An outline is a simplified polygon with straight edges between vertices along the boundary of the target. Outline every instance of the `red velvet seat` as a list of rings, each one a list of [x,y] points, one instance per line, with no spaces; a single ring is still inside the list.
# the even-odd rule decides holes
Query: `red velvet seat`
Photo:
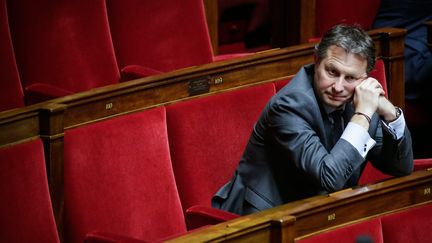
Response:
[[[330,242],[335,243],[362,242],[384,243],[380,217],[374,219],[372,219],[339,228],[329,231],[310,237],[297,241],[295,242],[302,243],[319,243]],[[370,241],[360,241],[361,237],[364,237]]]
[[[43,147],[41,139],[31,141],[18,144],[4,148],[0,148],[0,242],[33,242],[38,243],[55,242],[59,242],[59,239],[53,213],[48,185]]]
[[[107,0],[107,6],[109,19],[113,42],[117,57],[119,67],[123,68],[129,65],[138,65],[149,70],[148,75],[155,74],[159,72],[164,72],[186,67],[198,65],[212,62],[213,58],[213,54],[205,16],[204,6],[202,0],[186,0],[179,3],[168,0],[151,1],[129,0]],[[126,70],[130,70],[134,67],[129,66]]]
[[[316,9],[315,22],[316,29],[315,30],[315,36],[320,37],[329,29],[333,26],[340,23],[351,24],[359,24],[363,28],[367,30],[371,28],[373,22],[378,10],[380,4],[380,0],[353,1],[337,0],[316,0],[316,4],[315,9]]]
[[[275,92],[273,83],[262,85],[187,101],[167,106],[167,114],[168,130],[173,167],[182,204],[184,209],[188,209],[195,205],[199,205],[199,212],[210,205],[212,196],[220,187],[230,179],[240,159],[254,125],[265,105]],[[194,228],[203,222],[197,222],[191,210],[187,218],[189,228]]]
[[[10,34],[9,29],[8,16],[6,4],[6,0],[1,0],[0,3],[0,64],[1,67],[0,72],[0,83],[1,87],[0,100],[0,111],[2,111],[14,108],[23,107],[24,105],[24,96],[17,68]]]
[[[106,0],[112,37],[119,67],[122,71],[122,80],[129,80],[184,68],[213,62],[215,60],[225,59],[241,55],[231,55],[220,57],[214,57],[205,15],[203,0],[185,0],[180,3],[170,0],[149,1],[133,0]]]
[[[65,221],[64,225],[66,242],[82,242],[88,233],[93,236],[98,232],[106,232],[112,234],[121,235],[147,241],[153,241],[174,235],[186,232],[186,225],[173,173],[168,144],[165,108],[161,107],[126,115],[65,131],[64,146]]]
[[[378,182],[392,177],[383,173],[376,169],[369,163],[368,163],[365,168],[359,180],[359,185],[364,185]],[[386,80],[384,62],[381,60],[377,60],[375,68],[370,74],[370,76],[376,78],[380,83],[385,91],[387,97],[387,82]],[[432,167],[432,159],[414,159],[414,171]]]
[[[428,204],[399,212],[395,214],[383,216],[381,220],[382,220],[383,237],[386,242],[399,243],[426,243],[431,242],[432,222],[432,204],[428,202]]]
[[[14,0],[8,2],[8,8],[11,33],[18,67],[28,103],[34,103],[44,100],[83,91],[102,86],[119,82],[119,72],[116,62],[109,29],[105,3],[103,0],[79,1],[57,0],[59,1],[45,0],[36,1],[28,0]]]

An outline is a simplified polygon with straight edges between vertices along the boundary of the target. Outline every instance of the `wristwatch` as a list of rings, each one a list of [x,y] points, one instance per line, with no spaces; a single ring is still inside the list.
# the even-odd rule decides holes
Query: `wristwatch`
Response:
[[[395,120],[399,118],[402,113],[401,109],[399,107],[395,106],[396,113],[396,117]]]
[[[388,123],[390,123],[397,120],[400,116],[402,113],[402,111],[399,107],[395,106],[395,112],[396,118],[392,120],[387,122]]]

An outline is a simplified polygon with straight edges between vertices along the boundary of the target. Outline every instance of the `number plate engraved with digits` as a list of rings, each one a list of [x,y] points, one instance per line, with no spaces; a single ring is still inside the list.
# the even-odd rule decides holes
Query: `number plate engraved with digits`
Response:
[[[210,86],[210,80],[208,77],[204,77],[204,78],[197,79],[189,81],[189,95],[191,96],[205,93],[209,92]]]

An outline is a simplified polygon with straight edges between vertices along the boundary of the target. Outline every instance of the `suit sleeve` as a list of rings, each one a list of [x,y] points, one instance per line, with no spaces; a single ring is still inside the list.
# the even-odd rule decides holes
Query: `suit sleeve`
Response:
[[[316,103],[312,95],[304,95],[293,96],[272,105],[269,112],[268,121],[269,126],[267,137],[271,145],[276,147],[286,159],[287,163],[294,163],[297,168],[310,177],[312,181],[329,192],[337,191],[343,188],[353,172],[359,169],[364,160],[357,150],[351,144],[341,138],[329,152],[323,142],[326,138],[324,126],[318,105],[311,105]]]
[[[386,126],[381,121],[377,130],[375,139],[377,142],[376,146],[369,152],[368,158],[376,168],[386,174],[394,176],[403,176],[411,174],[413,170],[413,156],[411,135],[406,125],[404,125],[403,134],[399,139],[390,130],[385,128]]]

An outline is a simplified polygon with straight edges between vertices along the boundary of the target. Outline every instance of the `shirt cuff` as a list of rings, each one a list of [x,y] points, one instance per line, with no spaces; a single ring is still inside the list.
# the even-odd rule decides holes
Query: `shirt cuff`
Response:
[[[376,141],[372,139],[366,129],[365,129],[361,126],[352,122],[349,122],[342,135],[341,138],[345,140],[356,148],[362,157],[365,158],[370,149],[376,144]]]
[[[392,135],[395,140],[399,140],[404,134],[406,124],[405,121],[403,113],[403,111],[400,116],[394,121],[389,123],[388,124],[383,121],[382,122],[383,129],[384,129],[389,133]]]

